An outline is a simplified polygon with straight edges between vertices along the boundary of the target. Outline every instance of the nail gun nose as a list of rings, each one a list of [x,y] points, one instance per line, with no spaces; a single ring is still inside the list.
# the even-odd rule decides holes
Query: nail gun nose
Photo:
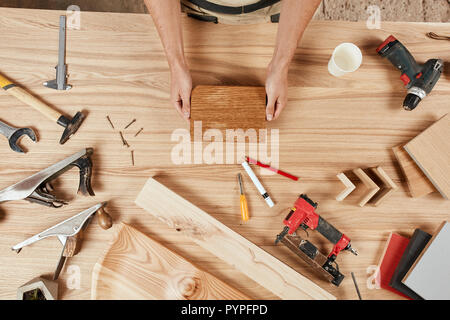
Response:
[[[358,251],[350,246],[349,245],[348,249],[350,252],[356,256],[358,255]]]

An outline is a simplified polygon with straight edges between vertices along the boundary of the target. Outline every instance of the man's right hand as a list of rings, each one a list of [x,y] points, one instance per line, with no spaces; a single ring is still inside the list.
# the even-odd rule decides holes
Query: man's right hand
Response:
[[[175,67],[171,69],[171,103],[183,118],[188,122],[190,118],[190,104],[192,88],[192,80],[190,72],[187,67]]]

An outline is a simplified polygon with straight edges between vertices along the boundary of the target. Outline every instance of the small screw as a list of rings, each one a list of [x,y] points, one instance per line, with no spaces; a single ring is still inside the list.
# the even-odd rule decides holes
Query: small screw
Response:
[[[126,129],[132,125],[132,124],[136,122],[136,119],[134,119],[123,129]]]
[[[130,147],[128,143],[125,139],[121,130],[119,133],[121,137],[123,145],[129,147]]]
[[[106,117],[110,124],[113,130],[114,129],[115,129],[113,124],[109,116],[106,116]]]
[[[135,138],[136,137],[142,132],[144,128],[142,128],[135,134]]]
[[[132,165],[134,166],[135,165],[134,158],[134,150],[131,150],[131,155]]]

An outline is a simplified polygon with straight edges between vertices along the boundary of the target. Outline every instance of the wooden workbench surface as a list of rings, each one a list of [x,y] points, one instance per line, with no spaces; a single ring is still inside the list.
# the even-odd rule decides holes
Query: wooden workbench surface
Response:
[[[350,272],[355,273],[364,299],[394,299],[399,297],[387,291],[367,288],[366,282],[373,271],[367,272],[367,268],[377,264],[390,231],[410,236],[416,227],[432,233],[443,220],[450,218],[450,204],[436,193],[417,199],[409,197],[406,184],[390,148],[409,140],[450,110],[450,72],[448,67],[431,95],[412,112],[404,111],[401,106],[405,93],[398,71],[389,63],[376,55],[375,48],[391,33],[397,36],[421,63],[428,58],[441,58],[450,63],[450,42],[425,38],[425,32],[448,33],[450,24],[400,23],[382,23],[382,30],[367,30],[364,22],[311,22],[292,63],[289,78],[289,104],[279,119],[268,126],[280,130],[279,168],[301,177],[297,183],[280,176],[260,176],[277,205],[271,209],[262,201],[245,173],[243,177],[252,219],[245,225],[240,225],[239,198],[236,174],[242,171],[240,165],[174,165],[171,160],[171,150],[178,143],[171,141],[171,133],[178,128],[189,130],[189,124],[181,119],[169,103],[169,71],[159,38],[150,16],[133,14],[81,13],[81,30],[68,30],[67,61],[73,90],[60,93],[43,87],[41,82],[55,78],[54,67],[57,61],[58,17],[62,12],[0,8],[0,71],[69,115],[81,109],[88,111],[88,117],[79,132],[64,146],[58,145],[61,129],[27,106],[0,92],[0,119],[21,127],[31,126],[38,132],[40,140],[35,146],[24,139],[24,145],[30,150],[26,156],[12,153],[4,139],[0,137],[0,190],[86,147],[95,148],[93,182],[96,198],[74,197],[78,182],[78,171],[71,170],[58,180],[57,186],[72,203],[61,209],[52,209],[21,201],[0,204],[0,299],[13,299],[19,286],[37,276],[54,272],[61,248],[57,239],[42,240],[24,249],[18,256],[10,250],[11,246],[100,201],[110,200],[109,209],[115,220],[128,223],[254,299],[277,298],[269,292],[134,205],[135,198],[149,176],[155,175],[160,182],[314,281],[340,299],[357,299]],[[185,18],[183,24],[186,52],[195,84],[232,85],[264,85],[265,69],[271,58],[277,26],[270,24],[237,27],[202,23]],[[306,193],[319,204],[318,212],[352,239],[353,246],[361,253],[356,257],[345,251],[338,258],[340,269],[347,277],[338,289],[317,277],[297,257],[282,246],[274,246],[275,235],[282,229],[282,220],[299,193]],[[60,279],[62,299],[89,299],[92,268],[112,235],[113,230],[103,231],[95,221],[86,232],[81,253],[68,261]],[[380,207],[356,205],[363,189],[357,190],[341,203],[334,198],[344,187],[336,177],[338,172],[381,165],[401,188]],[[334,47],[342,42],[355,42],[363,51],[363,66],[356,72],[342,78],[334,78],[327,73],[327,63]],[[132,148],[123,147],[117,130],[113,131],[105,116],[110,116],[116,127],[121,129],[135,117],[138,121],[124,133]],[[327,252],[331,247],[325,240],[309,232],[311,238]],[[81,268],[80,288],[76,290],[75,274],[66,273],[69,266],[72,271]],[[131,165],[130,149],[135,150],[135,167]],[[132,137],[141,126],[145,129],[137,138]]]

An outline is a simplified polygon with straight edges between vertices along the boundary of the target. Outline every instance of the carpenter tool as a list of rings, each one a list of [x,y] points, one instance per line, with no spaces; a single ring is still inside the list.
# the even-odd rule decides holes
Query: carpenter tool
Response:
[[[396,68],[400,70],[401,74],[400,78],[407,89],[407,94],[404,100],[403,105],[404,109],[410,111],[416,108],[420,101],[426,97],[426,95],[430,93],[442,74],[444,65],[443,60],[439,59],[430,59],[422,65],[417,63],[409,51],[395,37],[391,35],[376,49],[377,53],[382,57],[386,57]]]
[[[0,134],[4,135],[8,140],[10,148],[14,151],[20,153],[26,153],[17,143],[24,135],[28,136],[33,142],[37,142],[37,138],[35,133],[32,129],[28,128],[17,128],[10,126],[5,123],[1,121],[0,122]]]
[[[65,128],[59,142],[60,144],[64,144],[79,128],[85,117],[82,112],[77,112],[73,118],[66,117],[55,110],[22,88],[13,83],[2,75],[0,75],[0,86],[9,94],[15,97],[19,100],[40,112],[49,119],[55,122],[59,125]]]
[[[56,79],[48,81],[43,83],[44,86],[52,89],[61,90],[69,90],[73,87],[67,84],[68,75],[67,72],[67,66],[65,62],[66,52],[66,16],[61,14],[59,24],[59,42],[58,63],[56,67],[55,66],[56,72]]]
[[[247,203],[245,195],[243,189],[242,178],[240,172],[238,175],[239,186],[240,188],[240,207],[242,220],[243,222],[247,222],[249,220],[249,216]]]
[[[0,202],[19,200],[23,200],[51,207],[58,208],[66,204],[64,200],[57,199],[54,195],[50,193],[53,189],[50,182],[74,166],[78,167],[80,171],[80,178],[78,191],[85,195],[95,195],[92,189],[91,184],[92,161],[90,157],[93,153],[93,148],[87,148],[25,179],[5,189],[0,191]]]
[[[266,191],[257,177],[249,165],[245,160],[242,164],[242,165],[254,184],[270,208],[274,206],[274,204],[268,193]]]
[[[359,254],[351,246],[351,240],[315,212],[317,208],[318,204],[309,199],[306,194],[301,194],[283,222],[285,226],[281,233],[277,235],[275,245],[280,241],[310,265],[317,271],[326,277],[334,285],[339,286],[345,276],[339,272],[339,268],[336,262],[337,255],[343,250],[348,250],[355,255]],[[307,229],[316,230],[334,245],[330,254],[326,257],[310,242],[301,238],[296,234],[292,236],[299,227],[306,231]]]
[[[255,164],[263,168],[265,168],[271,171],[286,177],[295,181],[298,181],[298,177],[292,175],[281,170],[271,167],[270,165],[264,164],[256,160],[246,157],[246,161],[251,164]]]
[[[103,202],[92,207],[72,217],[61,222],[54,226],[49,228],[42,232],[29,238],[11,248],[18,253],[24,248],[24,247],[51,236],[56,236],[61,243],[63,247],[61,254],[54,276],[54,280],[58,279],[60,272],[63,267],[67,257],[71,257],[77,254],[80,250],[81,232],[86,229],[96,212],[102,213],[98,217],[98,224],[104,229],[109,229],[112,225],[110,216],[104,210],[104,208],[107,204],[107,202]],[[102,220],[107,220],[106,222]]]

